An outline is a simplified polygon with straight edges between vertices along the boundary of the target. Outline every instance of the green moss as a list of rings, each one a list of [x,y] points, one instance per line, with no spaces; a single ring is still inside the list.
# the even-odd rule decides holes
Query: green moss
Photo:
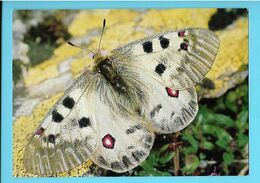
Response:
[[[28,31],[24,38],[24,42],[28,44],[29,46],[28,56],[30,59],[32,67],[51,57],[53,54],[54,49],[63,43],[64,41],[69,39],[71,35],[68,33],[67,28],[62,22],[61,17],[57,18],[54,16],[47,16],[43,21],[36,26],[32,26]]]
[[[13,67],[12,65],[13,69],[13,73],[12,71],[13,75],[13,80],[15,83],[19,80],[21,79],[21,75],[22,71],[21,67],[22,63],[21,61],[16,59],[17,60],[13,60]]]
[[[30,49],[28,51],[28,53],[27,53],[30,60],[31,66],[34,66],[39,64],[43,61],[48,59],[49,58],[53,55],[53,51],[57,47],[50,43],[47,43],[41,44],[31,40],[28,40],[27,43],[28,44]]]

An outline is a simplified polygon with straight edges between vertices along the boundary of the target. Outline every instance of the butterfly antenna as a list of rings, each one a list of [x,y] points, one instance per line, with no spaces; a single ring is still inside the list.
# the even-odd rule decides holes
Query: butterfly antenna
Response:
[[[103,24],[101,36],[98,47],[98,54],[100,51],[101,42],[103,37],[103,36],[106,23],[106,19],[104,19],[103,22]]]
[[[75,47],[79,48],[80,49],[88,51],[94,54],[95,54],[93,51],[85,48],[83,48],[72,43],[73,42],[68,41],[67,43],[72,46]]]

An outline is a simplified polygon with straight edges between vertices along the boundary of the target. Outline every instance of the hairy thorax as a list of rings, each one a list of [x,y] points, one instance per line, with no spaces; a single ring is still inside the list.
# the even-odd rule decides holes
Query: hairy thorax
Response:
[[[94,56],[94,60],[95,64],[94,71],[100,73],[111,85],[116,91],[120,92],[125,93],[127,88],[124,82],[120,76],[117,69],[113,66],[112,60],[109,59],[109,57],[104,57],[98,54]]]
[[[103,94],[100,97],[103,102],[110,106],[110,108],[116,111],[119,109],[125,114],[125,110],[139,113],[147,100],[145,94],[145,86],[138,82],[138,77],[134,73],[127,74],[130,72],[126,68],[122,71],[117,68],[115,63],[113,63],[114,59],[109,56],[105,57],[98,54],[93,57],[94,61],[93,73],[99,73],[102,79],[108,84],[98,85],[96,90]],[[126,74],[122,74],[121,72],[125,72]],[[103,83],[102,81],[98,83]]]

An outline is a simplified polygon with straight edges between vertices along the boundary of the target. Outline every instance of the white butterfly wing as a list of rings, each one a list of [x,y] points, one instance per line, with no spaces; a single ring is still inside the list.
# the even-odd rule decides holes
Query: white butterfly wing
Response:
[[[121,76],[124,81],[128,81],[129,88],[130,88],[136,91],[140,91],[143,93],[139,99],[141,107],[141,112],[144,117],[149,120],[148,125],[152,125],[155,131],[162,133],[170,133],[180,131],[192,122],[196,115],[198,110],[197,94],[194,86],[184,90],[175,90],[171,88],[164,85],[163,82],[159,81],[152,77],[147,72],[143,72],[140,68],[133,65],[130,67],[126,66],[131,62],[122,62],[121,69]],[[137,85],[137,81],[142,84]],[[136,76],[133,78],[128,76]]]
[[[112,51],[113,55],[122,55],[114,58],[116,64],[124,60],[130,60],[131,64],[139,68],[141,72],[150,76],[161,82],[166,86],[176,90],[181,90],[192,87],[202,79],[211,67],[218,51],[219,44],[219,40],[215,33],[205,29],[189,29],[181,31],[173,31],[156,34],[146,38],[128,44]]]
[[[81,76],[74,84],[56,104],[51,111],[47,114],[42,123],[35,132],[24,153],[24,164],[27,171],[34,174],[42,175],[46,175],[63,172],[72,169],[86,161],[96,149],[96,143],[97,139],[96,135],[97,131],[97,127],[91,115],[92,111],[91,106],[92,108],[90,97],[86,95],[88,90],[92,91],[88,84],[88,73],[84,72]]]
[[[149,97],[148,106],[143,109],[145,115],[150,121],[154,127],[157,132],[162,133],[171,133],[176,132],[181,130],[190,124],[194,119],[198,111],[197,93],[194,86],[188,89],[184,90],[174,90],[168,87],[166,87],[152,78],[150,77],[142,77],[143,81],[151,87],[151,92],[148,93]]]
[[[137,116],[136,114],[130,113],[131,109],[126,107],[130,99],[114,89],[110,84],[106,82],[102,76],[98,79],[99,76],[95,76],[97,80],[96,85],[96,90],[99,94],[95,98],[95,115],[94,119],[97,123],[98,128],[97,139],[97,148],[91,157],[91,160],[96,164],[106,169],[112,170],[116,172],[125,172],[137,166],[146,159],[149,154],[153,144],[154,138],[154,133],[149,128],[143,117]]]
[[[86,161],[88,159],[92,159],[98,166],[118,172],[124,172],[138,166],[148,156],[154,140],[154,133],[145,125],[143,117],[136,117],[132,114],[127,112],[129,110],[124,107],[132,105],[131,98],[127,98],[116,91],[113,88],[100,74],[96,73],[89,75],[84,72],[74,85],[64,95],[47,115],[27,146],[24,156],[24,163],[28,172],[40,175],[48,175],[63,172],[72,169]]]
[[[128,80],[129,76],[135,76],[135,80],[142,83],[142,89],[146,97],[146,101],[143,101],[143,113],[151,122],[157,132],[168,133],[176,132],[184,128],[193,121],[198,111],[197,96],[194,85],[201,80],[211,67],[218,51],[219,43],[218,37],[212,31],[201,29],[188,29],[184,31],[169,32],[153,35],[147,38],[130,43],[113,51],[115,56],[112,55],[113,62],[124,80]],[[133,81],[133,88],[135,85]]]

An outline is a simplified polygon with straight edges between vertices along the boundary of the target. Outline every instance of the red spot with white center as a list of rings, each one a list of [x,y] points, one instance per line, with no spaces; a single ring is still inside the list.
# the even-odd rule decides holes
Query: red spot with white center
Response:
[[[41,127],[42,128],[37,129],[35,133],[35,135],[41,135],[44,131],[45,129]]]
[[[106,134],[108,135],[105,135],[102,139],[103,146],[109,149],[113,149],[114,148],[115,140],[110,134]]]
[[[167,94],[171,97],[173,97],[178,98],[179,96],[179,90],[175,90],[174,92],[171,88],[166,87]]]
[[[184,37],[185,35],[185,31],[181,31],[179,32],[178,33],[179,38],[180,37]]]

